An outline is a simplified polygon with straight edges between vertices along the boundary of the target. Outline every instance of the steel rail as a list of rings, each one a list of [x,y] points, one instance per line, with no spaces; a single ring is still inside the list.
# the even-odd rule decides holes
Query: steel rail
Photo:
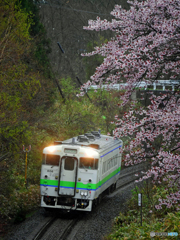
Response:
[[[38,232],[33,239],[34,240],[40,240],[45,233],[48,229],[53,223],[56,219],[56,216],[54,216],[50,218],[43,226]]]

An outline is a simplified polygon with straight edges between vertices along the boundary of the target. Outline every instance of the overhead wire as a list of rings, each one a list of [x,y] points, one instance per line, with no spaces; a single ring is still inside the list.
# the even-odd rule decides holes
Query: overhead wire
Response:
[[[35,3],[39,5],[44,4],[42,5],[47,4],[49,4],[47,5],[53,6],[57,8],[60,8],[73,11],[86,13],[99,15],[110,16],[110,14],[106,14],[94,12],[82,10],[72,8],[64,7],[59,5],[46,2],[42,3]]]

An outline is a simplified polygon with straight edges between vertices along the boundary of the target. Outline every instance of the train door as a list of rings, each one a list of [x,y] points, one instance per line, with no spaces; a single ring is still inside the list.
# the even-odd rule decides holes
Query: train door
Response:
[[[62,196],[68,196],[73,197],[75,194],[76,189],[77,173],[78,160],[74,157],[66,156],[64,157],[62,157],[60,165],[59,182],[59,195]]]

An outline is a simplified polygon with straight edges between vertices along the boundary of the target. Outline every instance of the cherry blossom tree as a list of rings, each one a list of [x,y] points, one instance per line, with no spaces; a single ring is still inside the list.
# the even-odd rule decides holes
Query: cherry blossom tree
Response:
[[[86,54],[88,56],[98,54],[104,57],[103,63],[97,68],[95,73],[87,83],[82,86],[82,90],[86,89],[92,84],[113,84],[125,81],[127,83],[124,87],[124,95],[120,98],[120,108],[128,102],[132,93],[139,85],[144,80],[148,85],[160,79],[167,79],[176,80],[180,79],[180,0],[153,0],[139,1],[136,0],[127,2],[131,5],[129,10],[122,9],[121,5],[116,5],[114,9],[111,13],[114,17],[113,21],[101,20],[98,16],[96,21],[89,20],[88,26],[83,29],[97,31],[110,30],[115,34],[111,40],[100,47],[96,47],[93,52]],[[151,105],[145,108],[143,107],[137,108],[135,103],[131,105],[130,111],[124,114],[123,118],[119,119],[117,114],[115,117],[115,123],[117,127],[114,131],[115,137],[130,136],[131,140],[129,145],[124,147],[125,157],[125,165],[131,165],[140,163],[143,161],[149,161],[150,167],[140,180],[152,178],[154,183],[167,184],[167,195],[165,199],[159,199],[159,205],[156,205],[156,209],[161,209],[163,204],[168,208],[175,207],[178,211],[180,208],[180,156],[179,152],[180,148],[180,101],[179,97],[180,89],[180,85],[175,87],[174,91],[170,91],[164,95],[156,96],[152,93],[151,100]],[[84,95],[83,90],[80,95]]]

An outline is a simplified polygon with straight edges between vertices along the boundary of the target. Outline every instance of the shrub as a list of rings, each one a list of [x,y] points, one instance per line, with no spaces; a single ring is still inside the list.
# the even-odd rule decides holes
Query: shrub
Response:
[[[132,197],[127,204],[127,209],[128,209],[125,213],[121,213],[114,219],[114,223],[112,233],[105,238],[109,240],[111,239],[116,240],[114,239],[129,240],[138,239],[142,239],[146,240],[151,239],[150,233],[153,232],[161,233],[162,232],[168,232],[166,233],[175,232],[180,235],[180,220],[179,222],[180,216],[180,211],[176,212],[169,212],[173,210],[167,209],[163,211],[155,208],[155,204],[157,204],[159,193],[166,194],[164,186],[156,187],[158,186],[153,186],[153,188],[147,188],[147,184],[141,190],[137,187],[132,190]],[[139,192],[143,193],[143,197],[142,204],[143,202],[142,217],[142,227],[141,222],[140,209],[137,203],[137,197]],[[163,239],[160,237],[155,236],[154,239]],[[169,236],[162,238],[165,239],[169,239]]]
[[[39,206],[40,202],[40,195],[39,186],[37,185],[31,185],[28,189],[24,188],[18,191],[17,190],[13,192],[12,193],[10,196],[6,197],[2,195],[0,195],[0,200],[1,204],[0,209],[0,216],[6,220],[14,220],[15,222],[19,222],[24,220],[26,216],[26,214]]]

